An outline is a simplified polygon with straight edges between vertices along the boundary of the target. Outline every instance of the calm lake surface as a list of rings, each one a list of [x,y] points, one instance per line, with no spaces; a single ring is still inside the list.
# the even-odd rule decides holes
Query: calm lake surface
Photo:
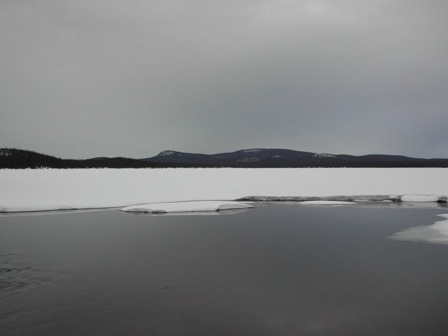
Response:
[[[447,209],[374,208],[353,206],[335,207],[309,207],[297,205],[273,205],[259,207],[240,214],[208,216],[137,216],[114,211],[28,216],[0,216],[0,335],[82,335],[311,335],[412,335],[448,335],[448,246],[392,240],[387,237],[412,226],[431,225],[440,213],[448,213]]]

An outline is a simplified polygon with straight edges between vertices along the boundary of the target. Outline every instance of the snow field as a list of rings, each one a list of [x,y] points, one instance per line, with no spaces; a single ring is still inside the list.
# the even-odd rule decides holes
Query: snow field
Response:
[[[250,196],[295,197],[301,196],[312,197],[363,195],[397,195],[402,201],[423,202],[432,202],[446,200],[448,192],[448,169],[438,168],[334,168],[246,169],[218,168],[220,169],[84,169],[0,170],[0,212],[37,211],[71,209],[118,208],[134,205],[153,203],[168,203],[201,200],[205,201],[216,200],[229,201]]]

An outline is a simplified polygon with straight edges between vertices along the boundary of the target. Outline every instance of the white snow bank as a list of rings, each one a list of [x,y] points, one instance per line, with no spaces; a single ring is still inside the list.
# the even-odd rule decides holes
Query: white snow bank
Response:
[[[446,219],[440,221],[436,221],[433,225],[427,226],[423,226],[413,227],[397,233],[388,238],[398,240],[407,241],[422,242],[448,245],[448,214],[442,214],[438,216]]]
[[[160,203],[156,203],[136,205],[123,208],[121,210],[125,212],[148,213],[173,213],[196,212],[204,212],[221,211],[243,209],[248,209],[253,207],[253,206],[239,202],[225,201],[193,201],[191,202],[182,202]]]
[[[262,169],[243,169],[221,168],[219,169],[86,169],[0,170],[0,211],[5,212],[34,211],[66,209],[107,208],[119,208],[136,204],[204,200],[234,200],[248,196],[316,196],[347,195],[388,195],[392,194],[403,195],[409,194],[448,195],[448,169],[438,168],[405,168],[401,169],[349,168]]]

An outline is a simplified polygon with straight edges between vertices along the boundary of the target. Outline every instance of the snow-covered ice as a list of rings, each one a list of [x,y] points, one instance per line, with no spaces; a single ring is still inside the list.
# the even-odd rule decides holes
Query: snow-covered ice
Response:
[[[436,195],[445,199],[448,192],[448,169],[438,168],[333,168],[277,169],[242,169],[221,168],[217,169],[84,169],[0,170],[0,212],[38,211],[68,209],[119,208],[134,205],[152,203],[207,200],[235,200],[249,196],[272,197],[315,197],[365,195]]]
[[[253,206],[245,203],[232,201],[190,201],[186,202],[155,203],[136,205],[123,208],[121,210],[125,212],[146,213],[175,213],[196,212],[200,213],[205,212],[222,211],[244,209],[252,208]]]

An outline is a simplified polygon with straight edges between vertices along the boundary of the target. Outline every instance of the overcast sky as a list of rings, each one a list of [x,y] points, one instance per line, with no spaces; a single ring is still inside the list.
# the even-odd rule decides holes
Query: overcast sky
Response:
[[[318,152],[357,154],[386,153],[425,157],[448,157],[448,0],[119,0],[0,0],[0,147],[13,147],[33,150],[67,158],[86,158],[101,155],[109,156],[148,157],[166,149],[192,152],[215,153],[255,147],[286,148]]]

